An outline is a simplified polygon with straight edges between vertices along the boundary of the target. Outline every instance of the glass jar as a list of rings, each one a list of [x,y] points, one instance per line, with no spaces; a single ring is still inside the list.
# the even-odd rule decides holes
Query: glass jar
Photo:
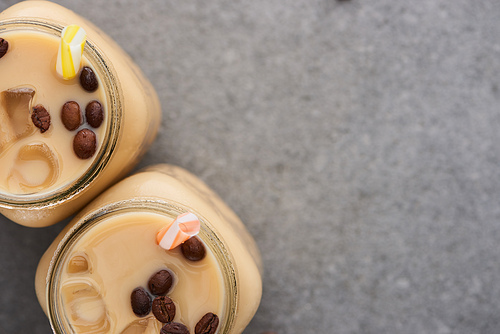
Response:
[[[83,236],[101,223],[112,217],[131,212],[138,213],[149,212],[174,218],[181,213],[189,211],[195,213],[200,218],[201,228],[198,236],[214,255],[222,276],[223,286],[223,306],[217,333],[241,333],[254,315],[260,302],[262,286],[261,279],[261,258],[255,242],[239,219],[229,207],[210,189],[199,179],[184,169],[170,165],[161,164],[147,168],[123,180],[103,193],[80,212],[53,242],[40,261],[37,271],[35,285],[38,299],[49,319],[54,333],[73,333],[62,300],[61,286],[63,271],[70,255],[74,250],[74,246]]]
[[[76,212],[110,185],[126,175],[150,146],[156,135],[160,122],[161,110],[157,95],[152,85],[124,51],[97,27],[68,9],[47,1],[25,1],[17,4],[0,13],[0,35],[10,32],[36,32],[60,37],[63,27],[72,24],[76,24],[84,28],[87,34],[87,40],[83,55],[91,64],[104,88],[106,117],[106,127],[100,150],[96,152],[92,164],[75,179],[56,189],[26,194],[14,194],[0,191],[0,213],[15,222],[26,226],[37,227],[52,225]]]

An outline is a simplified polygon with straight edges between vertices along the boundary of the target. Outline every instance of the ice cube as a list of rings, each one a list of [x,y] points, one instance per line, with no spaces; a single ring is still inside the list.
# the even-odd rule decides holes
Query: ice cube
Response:
[[[153,317],[144,318],[138,319],[130,323],[120,334],[134,334],[155,333],[159,333],[161,328],[161,324]]]
[[[0,105],[0,149],[1,149],[6,145],[11,142],[16,138],[14,129],[12,127],[10,119],[6,111]]]
[[[80,280],[75,280],[74,282],[68,283],[63,286],[62,290],[65,307],[70,322],[77,332],[88,333],[108,333],[110,326],[110,322],[107,313],[106,307],[102,297],[90,281]]]
[[[89,271],[89,265],[88,260],[86,254],[79,254],[75,255],[70,259],[68,263],[67,272],[72,274],[77,273],[84,273]]]
[[[1,92],[0,97],[1,103],[1,107],[8,116],[13,133],[16,138],[25,137],[36,129],[30,119],[30,112],[31,102],[35,94],[35,89],[28,87],[19,87],[17,88],[12,88],[5,91]]]
[[[59,167],[58,160],[55,154],[45,143],[40,142],[36,142],[24,146],[19,150],[18,155],[15,161],[8,177],[9,188],[11,192],[32,192],[45,189],[55,182],[59,173]]]

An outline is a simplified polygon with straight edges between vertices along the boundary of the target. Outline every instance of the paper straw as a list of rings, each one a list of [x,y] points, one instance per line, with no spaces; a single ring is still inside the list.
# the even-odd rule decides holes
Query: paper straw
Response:
[[[159,246],[167,250],[173,249],[181,244],[198,233],[200,229],[200,222],[198,218],[192,212],[188,212],[178,216],[172,223],[164,228],[158,232],[157,237],[157,242]]]
[[[80,70],[80,64],[87,36],[84,29],[76,25],[69,25],[62,30],[60,44],[56,64],[56,70],[64,79],[68,80],[74,78]]]

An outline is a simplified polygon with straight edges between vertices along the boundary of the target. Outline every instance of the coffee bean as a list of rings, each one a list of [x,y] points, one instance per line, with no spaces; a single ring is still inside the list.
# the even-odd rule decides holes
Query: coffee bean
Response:
[[[96,150],[97,142],[95,133],[91,130],[87,129],[81,129],[75,136],[73,142],[73,148],[76,155],[81,159],[87,159],[93,156]]]
[[[196,237],[191,237],[181,245],[181,250],[184,257],[191,261],[197,261],[202,260],[205,256],[206,253],[205,248],[202,242]]]
[[[104,117],[103,109],[101,103],[95,100],[89,103],[86,107],[85,112],[87,123],[94,128],[97,128],[102,124]]]
[[[98,81],[96,76],[94,72],[90,67],[84,66],[82,69],[80,76],[80,83],[83,89],[89,92],[93,92],[97,90],[98,86]]]
[[[163,295],[167,293],[171,287],[173,282],[173,278],[170,272],[166,270],[161,270],[155,274],[149,279],[148,286],[151,293],[155,295]]]
[[[33,123],[36,127],[40,129],[41,133],[43,133],[49,129],[51,122],[50,115],[46,109],[42,105],[38,105],[34,107],[33,106],[33,111],[31,117]]]
[[[217,315],[213,313],[206,313],[196,325],[195,328],[195,334],[214,334],[216,331],[219,323],[219,319]]]
[[[162,328],[160,332],[160,334],[189,334],[189,332],[188,328],[184,325],[180,323],[172,322],[165,324]]]
[[[61,119],[63,124],[68,130],[72,131],[77,129],[81,125],[82,121],[82,117],[80,107],[78,103],[74,101],[69,101],[64,104],[61,111]]]
[[[132,291],[131,296],[131,303],[132,309],[135,314],[140,317],[146,316],[151,310],[151,298],[144,288],[138,287]]]
[[[1,58],[7,53],[9,45],[8,41],[2,38],[0,38],[0,58]]]
[[[176,308],[174,303],[169,297],[165,296],[159,296],[154,299],[152,305],[152,311],[157,320],[163,323],[167,323],[173,321],[176,313]]]

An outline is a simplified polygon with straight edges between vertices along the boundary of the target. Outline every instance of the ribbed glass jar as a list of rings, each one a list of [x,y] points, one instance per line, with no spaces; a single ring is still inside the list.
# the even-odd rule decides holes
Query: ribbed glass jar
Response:
[[[29,1],[19,3],[0,13],[0,35],[12,32],[34,32],[59,37],[64,26],[71,24],[77,24],[84,28],[88,36],[83,55],[91,64],[104,87],[106,118],[106,127],[100,150],[96,153],[92,163],[88,169],[82,171],[81,175],[56,189],[25,194],[14,194],[0,191],[0,213],[17,223],[28,226],[37,227],[52,225],[76,212],[110,185],[125,175],[136,164],[155,138],[160,122],[161,110],[155,90],[139,69],[119,46],[95,26],[73,12],[49,1]],[[57,113],[51,117],[60,117]]]
[[[201,225],[199,237],[214,256],[222,277],[223,287],[223,308],[217,333],[241,333],[254,315],[259,305],[262,291],[261,274],[261,261],[259,252],[254,241],[242,223],[223,201],[199,179],[182,168],[169,165],[157,165],[139,172],[123,180],[106,191],[84,209],[61,233],[45,253],[38,266],[35,285],[39,301],[50,320],[54,333],[73,333],[65,309],[61,291],[62,277],[68,258],[74,251],[74,245],[87,233],[100,224],[112,218],[129,213],[153,213],[173,219],[178,215],[187,211],[195,213],[200,219]]]

